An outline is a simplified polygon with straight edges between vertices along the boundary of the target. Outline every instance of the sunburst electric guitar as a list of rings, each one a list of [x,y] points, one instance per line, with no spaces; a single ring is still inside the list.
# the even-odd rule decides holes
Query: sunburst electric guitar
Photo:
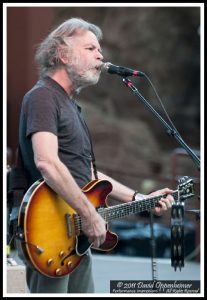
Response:
[[[77,268],[84,256],[92,245],[88,241],[87,237],[81,231],[82,226],[80,217],[75,210],[71,207],[43,181],[36,181],[28,190],[24,196],[20,208],[18,219],[18,231],[16,243],[19,256],[25,263],[30,265],[45,276],[57,278],[68,275]],[[106,180],[91,180],[82,190],[86,195],[89,200],[107,223],[111,220],[121,218],[133,214],[149,210],[157,206],[159,201],[163,196],[158,196],[139,201],[140,200],[109,207],[106,203],[107,197],[112,190],[112,184]],[[193,196],[193,185],[191,179],[186,178],[184,182],[178,186],[178,188],[173,194],[175,201],[179,200],[182,195],[183,199]],[[107,230],[106,240],[97,250],[108,251],[114,248],[118,241],[117,235]]]

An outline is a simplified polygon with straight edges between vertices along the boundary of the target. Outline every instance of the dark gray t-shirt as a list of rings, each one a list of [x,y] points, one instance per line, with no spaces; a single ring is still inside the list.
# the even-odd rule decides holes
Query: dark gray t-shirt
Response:
[[[91,145],[88,131],[82,116],[80,107],[74,100],[70,99],[64,89],[55,81],[49,77],[47,77],[42,80],[39,80],[36,84],[24,97],[21,110],[20,119],[19,138],[22,155],[25,167],[29,173],[29,180],[31,184],[42,176],[35,166],[34,162],[31,138],[32,134],[39,131],[45,131],[50,132],[56,135],[58,139],[58,153],[61,161],[66,165],[78,184],[81,188],[91,180],[91,164],[92,160],[91,151]]]

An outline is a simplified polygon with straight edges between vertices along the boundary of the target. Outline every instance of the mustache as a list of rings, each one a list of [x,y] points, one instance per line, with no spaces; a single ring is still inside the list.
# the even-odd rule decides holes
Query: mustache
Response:
[[[102,62],[98,64],[93,67],[95,68],[100,71],[101,71],[102,67],[104,64],[103,62]]]
[[[89,63],[84,66],[84,68],[85,70],[96,69],[99,71],[101,71],[102,65],[103,67],[103,62],[99,62],[95,64],[93,63]],[[74,59],[73,57],[69,63],[68,62],[68,67],[75,68],[73,67],[79,68],[80,64],[79,66],[79,60],[76,56]]]

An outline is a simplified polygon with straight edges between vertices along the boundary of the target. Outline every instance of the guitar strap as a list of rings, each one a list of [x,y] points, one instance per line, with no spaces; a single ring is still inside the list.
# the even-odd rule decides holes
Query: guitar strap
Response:
[[[85,126],[86,132],[88,136],[90,142],[91,148],[92,163],[93,167],[93,171],[95,179],[99,180],[98,179],[98,175],[97,170],[95,157],[93,149],[93,145],[91,135],[88,127],[86,123],[82,114],[82,110],[80,105],[78,104],[76,100],[75,99],[75,103],[77,107],[79,114],[79,115],[84,126]]]
[[[87,125],[85,121],[83,120],[85,125],[88,136],[90,141],[91,147],[92,162],[94,175],[95,179],[97,179],[98,181],[98,176],[96,162],[94,153],[93,148],[92,140],[90,132]]]
[[[92,158],[93,170],[95,179],[99,180],[98,179],[98,176],[96,162],[94,152],[93,150],[91,138],[90,137],[91,144]]]

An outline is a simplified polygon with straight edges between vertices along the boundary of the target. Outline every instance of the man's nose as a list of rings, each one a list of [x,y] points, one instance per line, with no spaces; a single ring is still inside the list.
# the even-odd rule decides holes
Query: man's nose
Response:
[[[103,60],[103,56],[100,51],[97,50],[96,53],[96,58],[100,60]]]

